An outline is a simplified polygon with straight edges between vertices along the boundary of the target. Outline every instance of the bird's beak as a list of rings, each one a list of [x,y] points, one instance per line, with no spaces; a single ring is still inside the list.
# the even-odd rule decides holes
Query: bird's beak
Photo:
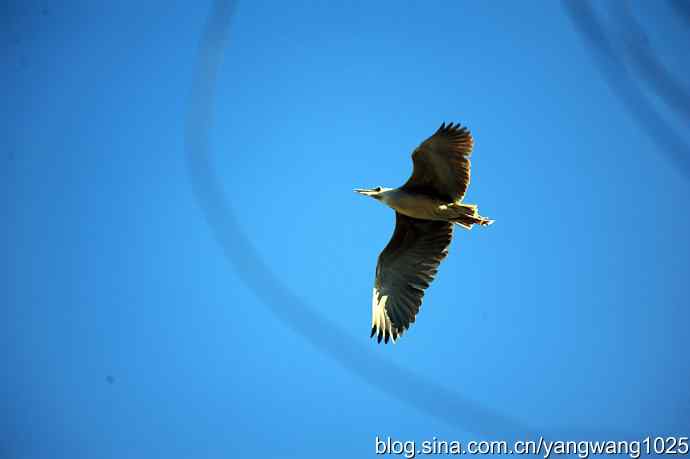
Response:
[[[372,195],[376,194],[376,191],[372,189],[354,189],[354,192],[366,196],[372,196]]]

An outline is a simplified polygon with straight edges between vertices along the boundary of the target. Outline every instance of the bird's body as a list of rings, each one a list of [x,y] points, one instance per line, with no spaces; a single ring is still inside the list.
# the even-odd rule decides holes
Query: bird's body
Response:
[[[413,192],[402,189],[392,189],[381,192],[381,201],[398,212],[406,216],[417,219],[452,222],[465,226],[462,218],[474,216],[476,210],[476,206],[455,202],[451,202],[428,195]],[[468,221],[466,225],[471,225],[477,223],[481,224],[483,221]]]
[[[372,189],[357,189],[356,192],[379,200],[396,211],[396,226],[392,238],[378,258],[372,302],[372,325],[371,336],[377,335],[378,341],[396,340],[414,321],[420,307],[425,290],[433,280],[440,263],[445,257],[452,238],[453,225],[457,224],[470,230],[474,224],[488,225],[494,222],[479,215],[476,205],[462,203],[470,178],[470,155],[474,144],[469,130],[456,125],[443,123],[435,134],[420,145],[413,153],[414,170],[409,180],[401,187],[393,189],[379,187]]]
[[[442,200],[427,195],[411,192],[401,189],[393,189],[382,192],[381,201],[398,212],[409,217],[426,220],[444,220],[442,213],[442,206],[447,203]]]

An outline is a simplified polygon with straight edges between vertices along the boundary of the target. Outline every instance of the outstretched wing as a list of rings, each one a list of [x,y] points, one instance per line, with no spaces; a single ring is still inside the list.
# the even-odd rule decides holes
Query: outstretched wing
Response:
[[[445,199],[449,202],[455,202],[463,199],[470,182],[470,157],[473,146],[473,139],[468,129],[452,123],[446,126],[444,122],[433,135],[416,148],[412,155],[414,167],[412,175],[401,188],[408,191],[436,196]]]
[[[396,226],[393,236],[379,257],[376,270],[376,276],[372,302],[372,325],[371,336],[377,335],[378,343],[383,339],[387,343],[389,339],[395,340],[410,326],[419,310],[425,290],[433,280],[441,261],[446,257],[452,237],[453,225],[447,222],[414,219],[396,212]]]

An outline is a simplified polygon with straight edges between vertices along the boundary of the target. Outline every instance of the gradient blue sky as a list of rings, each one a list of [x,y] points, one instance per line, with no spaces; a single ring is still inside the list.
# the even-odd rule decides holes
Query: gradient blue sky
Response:
[[[526,423],[538,431],[688,434],[690,399],[688,280],[690,276],[690,184],[611,90],[561,3],[545,2],[363,2],[335,6],[333,2],[240,2],[233,17],[219,77],[212,143],[213,163],[234,211],[264,261],[300,299],[334,323],[373,356],[394,363],[491,410]],[[184,151],[184,128],[200,38],[211,4],[179,2],[63,3],[4,2],[1,13],[2,93],[0,230],[4,243],[0,329],[0,456],[12,458],[136,458],[373,457],[375,435],[409,439],[473,439],[473,432],[434,418],[347,370],[275,317],[227,261],[193,194]],[[413,328],[394,347],[369,342],[371,290],[376,258],[393,231],[393,211],[351,192],[354,187],[398,186],[410,175],[412,149],[446,120],[469,125],[475,138],[472,182],[467,198],[497,223],[491,227],[458,232]],[[680,78],[689,74],[687,25],[668,4],[637,4],[633,8],[659,58]],[[650,93],[656,108],[689,143],[688,127]]]

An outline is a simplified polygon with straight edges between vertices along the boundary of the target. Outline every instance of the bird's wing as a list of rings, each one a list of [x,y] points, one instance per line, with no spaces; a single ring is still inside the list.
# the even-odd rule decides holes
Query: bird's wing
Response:
[[[445,199],[449,202],[456,202],[463,198],[470,182],[470,157],[473,146],[473,139],[468,129],[452,123],[446,126],[444,122],[435,133],[416,148],[412,155],[414,167],[412,175],[401,188],[409,191],[436,196]]]
[[[371,336],[377,335],[378,341],[391,339],[395,340],[410,326],[419,310],[425,290],[433,280],[441,261],[446,257],[452,237],[453,225],[447,222],[414,219],[396,212],[396,226],[393,236],[379,257],[376,270],[376,276],[372,302],[372,327]]]

